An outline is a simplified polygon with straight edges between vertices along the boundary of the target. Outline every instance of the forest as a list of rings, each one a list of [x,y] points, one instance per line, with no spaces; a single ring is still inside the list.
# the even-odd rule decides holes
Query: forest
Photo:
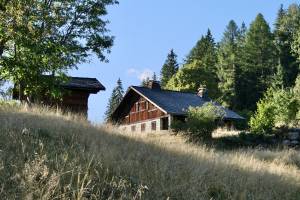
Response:
[[[222,38],[220,42],[216,42],[209,28],[207,34],[202,36],[186,57],[183,65],[179,67],[176,55],[173,50],[169,53],[165,63],[162,68],[160,80],[163,88],[172,90],[196,92],[199,86],[203,85],[207,87],[209,96],[214,100],[246,117],[252,130],[261,133],[268,133],[276,126],[295,126],[299,123],[300,115],[300,100],[299,96],[300,86],[299,66],[300,56],[300,7],[296,3],[284,8],[282,4],[278,11],[276,20],[272,29],[268,23],[260,12],[247,28],[244,22],[239,27],[234,20],[229,21]]]

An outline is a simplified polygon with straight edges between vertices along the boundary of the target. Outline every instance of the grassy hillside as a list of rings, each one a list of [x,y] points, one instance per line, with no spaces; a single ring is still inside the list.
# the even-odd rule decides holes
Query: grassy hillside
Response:
[[[159,134],[142,135],[138,134],[121,134],[104,127],[95,127],[75,116],[63,116],[45,109],[32,108],[29,112],[24,107],[0,105],[0,193],[1,199],[169,199],[300,199],[300,152],[293,150],[279,150],[273,151],[249,149],[241,149],[230,151],[223,151],[204,146],[187,144],[182,137]]]

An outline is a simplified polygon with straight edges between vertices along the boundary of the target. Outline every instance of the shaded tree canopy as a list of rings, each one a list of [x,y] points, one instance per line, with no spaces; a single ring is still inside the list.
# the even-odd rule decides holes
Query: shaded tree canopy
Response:
[[[272,79],[276,71],[276,67],[278,62],[275,49],[276,48],[273,42],[273,36],[271,32],[268,24],[265,20],[262,14],[258,14],[255,20],[251,24],[247,32],[245,37],[245,41],[240,50],[238,55],[239,59],[238,63],[239,67],[237,88],[238,104],[239,109],[250,109],[254,110],[256,106],[256,102],[261,98],[263,94],[271,85]]]
[[[292,46],[294,39],[294,35],[296,35],[300,27],[300,9],[299,5],[295,4],[291,4],[286,11],[281,4],[281,6],[278,12],[277,17],[275,24],[275,28],[274,33],[275,37],[275,41],[278,53],[278,64],[282,66],[283,86],[286,87],[291,87],[294,85],[296,77],[299,72],[299,64],[296,57],[292,52]]]
[[[217,73],[219,81],[218,83],[218,87],[221,93],[221,100],[224,105],[231,108],[235,106],[236,100],[236,76],[237,58],[238,44],[240,37],[240,31],[238,27],[232,19],[227,26],[222,39],[219,44],[218,53]]]

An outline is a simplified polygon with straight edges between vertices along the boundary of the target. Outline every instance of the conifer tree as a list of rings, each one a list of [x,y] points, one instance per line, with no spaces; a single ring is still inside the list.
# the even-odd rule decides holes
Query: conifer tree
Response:
[[[227,26],[222,39],[220,43],[219,42],[218,56],[217,73],[219,81],[218,85],[221,95],[221,100],[223,104],[228,107],[233,108],[235,104],[236,98],[236,77],[237,57],[238,41],[240,38],[240,31],[237,25],[232,19]]]
[[[152,80],[155,81],[157,81],[157,77],[155,71],[152,76]]]
[[[206,35],[201,37],[201,38],[192,49],[188,55],[186,59],[186,64],[189,64],[196,60],[201,60],[205,65],[209,67],[215,72],[216,59],[216,45],[215,43],[212,35],[210,30],[209,28]]]
[[[151,78],[147,77],[143,79],[141,85],[141,86],[146,87],[147,87],[150,80],[150,79]]]
[[[168,83],[166,87],[168,89],[176,90],[181,91],[185,91],[196,92],[201,85],[206,85],[208,92],[209,97],[216,99],[219,95],[217,80],[216,67],[217,60],[216,53],[216,45],[209,29],[208,30],[206,36],[202,36],[201,39],[197,42],[196,46],[192,49],[187,57],[185,65],[180,69],[178,71],[171,79]]]
[[[276,71],[277,62],[276,53],[276,49],[273,42],[273,36],[270,30],[269,26],[265,20],[262,14],[258,14],[255,20],[251,24],[246,34],[245,41],[239,54],[239,80],[237,86],[237,93],[238,101],[237,99],[239,109],[249,109],[254,110],[256,106],[256,102],[261,98],[263,94],[271,84],[274,75]]]
[[[124,93],[124,92],[121,79],[119,78],[117,82],[117,86],[113,89],[111,96],[108,103],[106,112],[105,113],[105,118],[106,122],[110,122],[111,120],[111,116],[114,111],[120,103],[122,100]]]
[[[161,70],[160,75],[160,83],[162,88],[164,88],[169,80],[175,75],[178,70],[177,56],[174,52],[172,48],[170,52],[171,53],[169,53],[165,62]]]
[[[299,64],[296,57],[292,52],[292,45],[294,40],[294,36],[300,27],[300,7],[296,4],[291,4],[287,10],[284,9],[282,4],[278,12],[277,17],[275,24],[275,29],[274,33],[275,37],[275,43],[277,48],[279,60],[279,64],[282,65],[284,85],[286,87],[290,87],[294,85],[296,77],[299,72]]]

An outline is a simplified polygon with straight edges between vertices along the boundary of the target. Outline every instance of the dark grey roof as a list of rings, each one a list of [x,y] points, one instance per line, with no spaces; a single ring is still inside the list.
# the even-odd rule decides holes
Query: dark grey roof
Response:
[[[86,90],[92,93],[96,93],[100,91],[101,90],[105,90],[105,87],[95,78],[74,77],[70,77],[70,80],[66,83],[61,85],[67,89],[71,89]]]
[[[195,93],[181,92],[166,90],[152,89],[144,87],[135,86],[131,86],[131,90],[132,89],[141,94],[147,98],[159,107],[165,111],[170,114],[177,115],[185,115],[187,110],[191,106],[195,107],[196,106],[201,106],[206,103],[212,101],[208,98],[203,98],[199,96]],[[218,104],[213,102],[214,104],[218,106],[225,111],[225,119],[245,119],[236,113],[230,110],[225,108]]]

